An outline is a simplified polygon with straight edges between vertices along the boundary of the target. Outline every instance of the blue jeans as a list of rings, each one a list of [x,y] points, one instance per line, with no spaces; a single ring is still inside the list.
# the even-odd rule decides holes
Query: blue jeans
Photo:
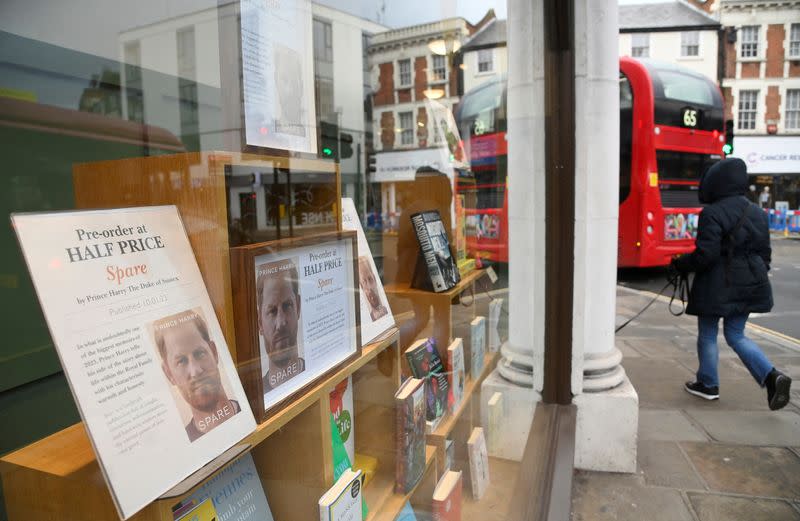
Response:
[[[739,357],[759,385],[763,387],[767,376],[774,367],[756,344],[744,335],[744,329],[749,314],[725,316],[723,330],[726,341]],[[703,316],[698,316],[698,333],[697,348],[699,363],[699,368],[696,375],[699,382],[708,387],[719,387],[718,366],[718,357],[719,351],[717,341],[719,317]]]

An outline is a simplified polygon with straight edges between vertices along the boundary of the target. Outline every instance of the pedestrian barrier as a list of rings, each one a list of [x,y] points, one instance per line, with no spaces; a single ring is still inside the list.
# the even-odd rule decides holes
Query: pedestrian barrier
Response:
[[[780,211],[771,209],[767,210],[765,209],[769,216],[769,224],[770,230],[788,233],[800,233],[800,210],[794,210]]]

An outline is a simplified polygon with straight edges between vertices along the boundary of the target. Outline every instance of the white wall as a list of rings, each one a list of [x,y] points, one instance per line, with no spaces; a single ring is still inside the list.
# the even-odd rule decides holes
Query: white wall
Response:
[[[487,81],[495,78],[499,75],[506,75],[508,71],[508,50],[506,46],[490,49],[493,53],[493,60],[494,68],[491,72],[478,73],[478,51],[471,51],[464,53],[464,68],[463,72],[465,93]]]
[[[717,80],[718,46],[718,39],[716,31],[700,31],[700,48],[698,57],[681,57],[681,32],[656,32],[650,33],[650,53],[649,58],[664,61],[682,66],[711,78],[715,83]],[[631,33],[620,33],[619,38],[619,56],[631,56],[631,43],[632,37]]]

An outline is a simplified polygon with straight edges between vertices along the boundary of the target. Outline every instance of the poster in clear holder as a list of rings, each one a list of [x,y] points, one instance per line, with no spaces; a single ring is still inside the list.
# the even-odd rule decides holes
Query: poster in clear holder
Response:
[[[231,261],[237,353],[240,376],[257,419],[263,421],[277,413],[307,388],[361,354],[360,319],[356,233],[348,231],[331,233],[231,248]]]
[[[310,0],[287,0],[275,1],[241,0],[240,9],[242,83],[245,141],[248,146],[312,153],[316,153],[316,127],[312,38],[312,5]]]
[[[105,210],[15,214],[11,218],[63,368],[118,513],[125,520],[241,440],[255,428],[255,422],[229,352],[176,206]]]

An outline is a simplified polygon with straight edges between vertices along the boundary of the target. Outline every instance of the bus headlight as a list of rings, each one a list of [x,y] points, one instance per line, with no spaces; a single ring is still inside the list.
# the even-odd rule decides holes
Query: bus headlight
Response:
[[[654,131],[655,135],[659,135],[661,131],[659,126],[658,128],[657,125],[655,128],[654,126]]]
[[[648,226],[646,229],[646,230],[649,235],[652,235],[654,231],[654,228],[652,226]]]
[[[652,212],[647,212],[646,216],[648,221],[652,222],[654,217]]]

